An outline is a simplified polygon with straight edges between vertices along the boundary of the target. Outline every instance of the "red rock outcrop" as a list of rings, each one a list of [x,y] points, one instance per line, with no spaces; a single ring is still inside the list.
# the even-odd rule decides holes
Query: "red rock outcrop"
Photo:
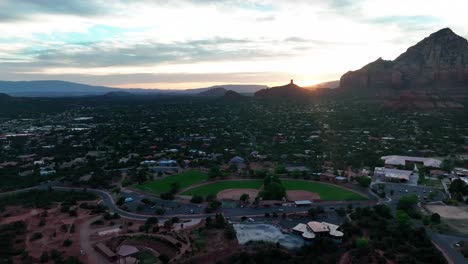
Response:
[[[447,27],[432,34],[431,35],[410,48],[393,61],[387,61],[380,58],[373,62],[356,71],[350,71],[343,75],[340,80],[340,87],[345,88],[349,87],[354,88],[392,88],[396,89],[415,88],[422,88],[428,86],[468,86],[468,44],[467,40],[459,36]]]

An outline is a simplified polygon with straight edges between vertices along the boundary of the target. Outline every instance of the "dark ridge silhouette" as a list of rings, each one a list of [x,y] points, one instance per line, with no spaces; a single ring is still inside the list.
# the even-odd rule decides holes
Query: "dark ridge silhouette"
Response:
[[[245,98],[247,98],[246,97],[237,92],[230,90],[229,90],[224,94],[223,99],[232,101],[236,101],[241,100]]]
[[[197,95],[202,96],[215,97],[219,97],[224,96],[227,91],[227,90],[222,87],[215,87],[217,88],[213,88],[207,91],[201,92]]]
[[[354,71],[350,71],[343,75],[340,80],[340,88],[371,90],[381,88],[388,92],[406,89],[416,89],[420,90],[437,89],[453,92],[467,91],[468,83],[468,43],[466,39],[457,35],[450,28],[445,28],[432,34],[410,48],[394,60],[384,60],[380,58],[358,70]]]
[[[300,98],[305,96],[309,96],[313,94],[312,90],[306,89],[294,84],[293,80],[291,80],[289,84],[282,86],[274,87],[266,89],[261,90],[255,93],[255,97],[262,98]]]

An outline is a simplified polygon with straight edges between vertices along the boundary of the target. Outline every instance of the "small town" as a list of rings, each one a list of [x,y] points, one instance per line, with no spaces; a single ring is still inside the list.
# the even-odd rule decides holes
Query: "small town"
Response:
[[[339,102],[332,103],[296,104],[284,103],[273,108],[267,103],[250,102],[218,103],[201,99],[188,103],[149,102],[138,99],[138,114],[128,102],[110,107],[91,107],[79,106],[63,111],[51,111],[38,117],[34,112],[4,118],[1,127],[1,163],[2,215],[0,224],[7,226],[21,221],[25,246],[23,255],[36,261],[71,255],[86,263],[105,262],[136,263],[146,258],[167,262],[203,263],[220,261],[236,252],[239,247],[261,241],[269,241],[293,250],[318,240],[328,239],[332,244],[369,243],[368,239],[352,233],[373,228],[361,221],[371,213],[386,218],[396,213],[397,228],[419,226],[432,230],[429,234],[441,246],[463,252],[465,235],[446,235],[467,233],[468,145],[468,127],[454,117],[427,115],[423,112],[383,113],[366,109],[362,105]],[[38,226],[33,233],[28,232],[32,226]],[[63,252],[57,251],[56,247],[63,247]]]
[[[468,45],[467,0],[434,1],[420,0],[334,0],[310,1],[266,0],[0,0],[0,201],[0,264],[464,264],[468,263]]]

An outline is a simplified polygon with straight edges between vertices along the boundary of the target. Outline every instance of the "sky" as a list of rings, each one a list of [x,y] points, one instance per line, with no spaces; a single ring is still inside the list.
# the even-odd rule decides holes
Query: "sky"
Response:
[[[96,85],[130,88],[184,89],[205,87],[222,84],[260,84],[272,86],[287,83],[291,79],[303,86],[338,79],[345,72],[358,69],[377,58],[394,59],[408,48],[437,30],[449,27],[456,33],[466,38],[468,34],[468,24],[465,19],[468,1],[464,0],[391,0],[203,0],[0,0],[0,80],[63,80]]]

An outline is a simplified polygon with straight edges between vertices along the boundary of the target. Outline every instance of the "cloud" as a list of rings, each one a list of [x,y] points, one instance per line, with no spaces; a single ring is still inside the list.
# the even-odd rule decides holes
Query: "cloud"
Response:
[[[179,75],[181,82],[212,82],[224,78],[230,82],[250,80],[260,83],[278,79],[275,75],[283,77],[291,75],[310,80],[337,78],[349,69],[356,69],[377,58],[393,59],[411,45],[438,29],[449,26],[462,36],[468,35],[465,11],[468,6],[467,0],[452,0],[450,5],[434,0],[393,0],[300,0],[294,1],[278,0],[67,0],[2,0],[0,7],[0,79],[69,78],[86,82],[99,82],[99,76],[115,86],[145,82],[173,83]],[[258,74],[259,78],[247,77],[248,72]],[[209,74],[217,76],[215,80],[208,78]]]
[[[216,61],[226,61],[253,60],[265,58],[282,58],[294,55],[293,48],[289,49],[273,50],[263,48],[269,44],[265,41],[261,42],[251,41],[240,39],[218,38],[180,42],[166,43],[151,42],[143,43],[107,42],[63,44],[56,48],[52,45],[41,49],[28,49],[16,52],[19,57],[31,57],[37,63],[41,63],[46,66],[89,67],[104,67],[138,65],[156,65],[166,63],[182,63]]]
[[[63,0],[3,0],[0,6],[0,21],[7,21],[26,20],[31,19],[32,16],[40,14],[40,15],[47,14],[63,14],[81,16],[94,16],[106,13],[110,11],[109,6],[102,1]]]

